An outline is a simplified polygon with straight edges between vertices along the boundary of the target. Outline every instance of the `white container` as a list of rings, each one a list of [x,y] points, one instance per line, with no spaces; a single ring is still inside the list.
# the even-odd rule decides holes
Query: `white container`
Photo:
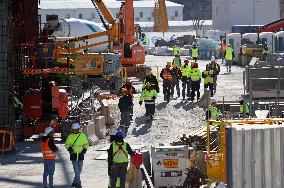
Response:
[[[259,38],[263,46],[265,43],[268,46],[269,52],[272,52],[273,49],[275,49],[275,46],[273,46],[274,42],[273,41],[274,37],[274,33],[272,32],[263,32],[259,34]]]
[[[255,44],[258,38],[258,34],[256,33],[246,33],[242,35],[242,38],[251,40],[251,42],[252,40]]]
[[[235,55],[235,56],[234,60],[237,61],[238,61],[238,54],[240,53],[241,43],[241,34],[239,33],[229,33],[231,34],[227,34],[226,37],[226,43],[227,45],[230,44],[232,45]]]
[[[187,170],[186,169],[186,162],[188,158],[189,152],[189,148],[186,146],[161,146],[157,147],[151,147],[152,168],[154,176],[154,182],[155,188],[165,187],[170,188],[168,187],[173,187],[179,185],[183,183],[186,177]]]

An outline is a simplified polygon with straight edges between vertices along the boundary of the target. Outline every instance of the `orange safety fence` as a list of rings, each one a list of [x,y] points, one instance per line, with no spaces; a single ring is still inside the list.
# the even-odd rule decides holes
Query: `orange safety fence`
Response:
[[[0,130],[0,153],[11,152],[13,150],[14,146],[14,139],[13,132],[11,131],[4,130]]]

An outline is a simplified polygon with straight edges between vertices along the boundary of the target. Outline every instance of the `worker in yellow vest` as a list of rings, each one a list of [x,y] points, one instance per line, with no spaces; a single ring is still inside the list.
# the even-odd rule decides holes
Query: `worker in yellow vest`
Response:
[[[197,93],[197,102],[200,98],[200,86],[202,74],[199,68],[198,69],[198,64],[196,63],[194,63],[193,67],[190,71],[191,87],[191,101],[193,102],[196,95],[195,93]]]
[[[180,70],[181,66],[181,60],[180,56],[176,55],[173,60],[173,63],[175,63],[178,69],[179,68]]]
[[[245,113],[246,117],[249,117],[250,109],[250,107],[248,103],[247,102],[244,106],[244,102],[242,98],[240,98],[239,104],[241,105],[240,108],[240,116],[244,116],[243,115],[245,109]]]
[[[233,61],[234,55],[234,51],[230,43],[226,49],[225,53],[225,57],[226,65],[227,73],[231,73],[231,68]]]
[[[206,120],[209,120],[220,121],[222,117],[222,113],[221,112],[217,107],[217,100],[212,98],[211,97],[210,103],[211,103],[209,107],[206,112]],[[214,126],[215,127],[219,127],[219,123],[212,123],[210,124]]]
[[[128,143],[124,142],[124,132],[120,130],[118,130],[115,136],[115,140],[110,146],[108,150],[108,173],[111,178],[111,188],[116,188],[117,186],[117,179],[119,176],[120,182],[120,188],[125,188],[127,171],[128,163],[129,162],[128,157],[130,155],[134,155],[133,151]]]
[[[192,58],[196,63],[199,55],[199,50],[195,43],[194,42],[191,50],[191,54]]]
[[[185,96],[190,97],[190,76],[191,66],[187,65],[189,64],[189,61],[188,60],[184,60],[184,64],[181,66],[182,76],[181,81],[182,79],[182,94],[183,100],[185,100]],[[187,91],[186,93],[185,95],[185,91]]]
[[[204,90],[208,88],[209,88],[209,89],[211,93],[211,97],[213,97],[214,89],[214,71],[212,69],[211,64],[207,64],[206,66],[206,70],[202,72],[202,78],[204,78]]]
[[[174,56],[180,56],[180,46],[178,45],[174,45],[173,50],[173,52]]]

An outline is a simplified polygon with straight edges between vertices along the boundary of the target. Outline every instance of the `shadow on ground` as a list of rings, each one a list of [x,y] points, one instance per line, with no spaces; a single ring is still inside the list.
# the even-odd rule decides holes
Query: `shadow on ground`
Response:
[[[156,109],[159,110],[166,108],[167,104],[169,103],[167,102],[161,102],[163,103],[159,103],[157,106],[156,104]]]
[[[152,125],[152,122],[148,123],[145,123],[144,125],[137,127],[133,128],[132,133],[135,137],[142,135],[143,135],[149,132]]]

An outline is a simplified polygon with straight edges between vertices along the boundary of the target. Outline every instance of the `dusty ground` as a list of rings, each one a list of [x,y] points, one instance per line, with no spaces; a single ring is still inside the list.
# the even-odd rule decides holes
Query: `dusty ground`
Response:
[[[145,145],[149,148],[152,145],[157,145],[160,143],[169,143],[175,140],[184,133],[188,133],[204,124],[204,111],[198,107],[195,103],[192,104],[175,98],[167,104],[163,102],[163,95],[159,94],[156,105],[156,114],[152,124],[145,124],[145,110],[143,105],[139,107],[138,100],[139,94],[135,98],[134,117],[134,121],[129,130],[126,140],[131,144],[138,144]],[[15,154],[0,156],[0,187],[6,188],[29,187],[42,187],[42,178],[43,166],[38,142],[30,141],[17,144]],[[92,146],[87,152],[82,174],[82,181],[83,187],[103,188],[107,187],[108,178],[107,177],[107,164],[105,160],[95,160],[95,158],[106,153],[97,151],[97,149],[108,145],[107,139],[101,141],[96,146]],[[216,97],[220,101],[224,95],[226,101],[238,100],[243,91],[242,80],[242,74],[243,68],[237,67],[232,68],[233,73],[229,75],[225,74],[226,68],[221,65],[221,73],[218,78],[218,87]],[[59,144],[60,149],[56,165],[56,170],[54,178],[55,187],[70,187],[73,177],[71,162],[70,163],[68,153],[64,148],[62,144]],[[156,66],[158,66],[159,71],[164,67],[167,61],[172,59],[172,57],[163,57],[147,56],[146,60],[148,65],[153,67],[154,74],[156,74]],[[204,70],[208,61],[200,61],[199,63],[201,70]],[[119,121],[118,112],[113,114],[117,125]],[[135,82],[137,89],[141,89],[141,83]],[[115,106],[118,101],[111,101]],[[201,94],[204,92],[202,88]]]

